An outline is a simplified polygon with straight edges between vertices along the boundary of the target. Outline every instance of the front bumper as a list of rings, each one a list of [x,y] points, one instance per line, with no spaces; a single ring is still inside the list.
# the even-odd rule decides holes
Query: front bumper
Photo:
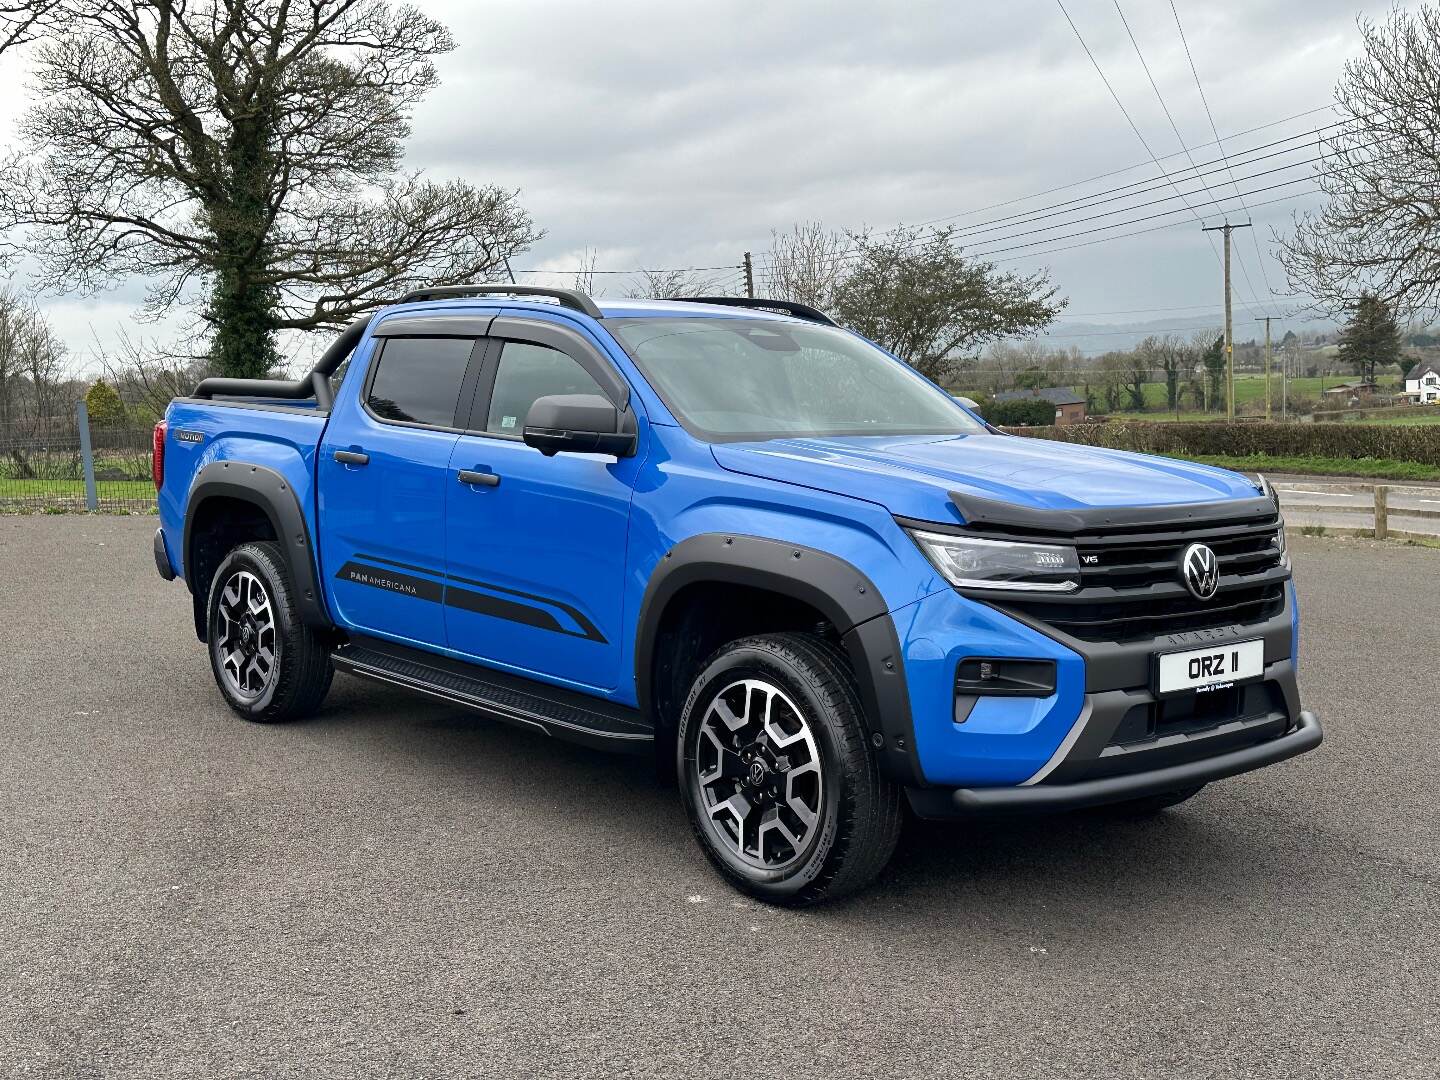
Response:
[[[1164,768],[1067,783],[1004,787],[980,787],[908,789],[912,807],[919,816],[927,818],[959,818],[1050,813],[1131,800],[1151,795],[1173,792],[1239,774],[1292,758],[1319,747],[1323,737],[1321,726],[1313,712],[1301,711],[1293,728],[1274,739],[1222,754]]]

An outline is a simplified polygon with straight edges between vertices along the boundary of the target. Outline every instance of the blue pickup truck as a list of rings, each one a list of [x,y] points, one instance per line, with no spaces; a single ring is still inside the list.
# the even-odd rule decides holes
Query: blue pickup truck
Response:
[[[506,285],[444,288],[415,293],[344,330],[307,377],[294,381],[208,379],[170,406],[153,443],[160,518],[153,554],[161,577],[185,580],[219,691],[236,714],[255,722],[291,721],[319,707],[336,670],[413,690],[554,736],[653,757],[677,786],[702,851],[735,887],[775,904],[802,905],[857,890],[884,868],[907,807],[924,818],[975,818],[1103,806],[1149,814],[1190,798],[1208,784],[1315,748],[1322,731],[1297,694],[1298,615],[1278,501],[1266,483],[1214,468],[997,432],[902,362],[804,304],[731,298],[599,303],[576,291]]]

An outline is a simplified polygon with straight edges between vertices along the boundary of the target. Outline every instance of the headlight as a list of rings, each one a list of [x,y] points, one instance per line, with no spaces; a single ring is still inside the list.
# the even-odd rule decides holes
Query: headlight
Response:
[[[911,536],[938,571],[956,587],[1032,591],[1067,592],[1078,588],[1079,570],[1078,556],[1074,547],[1001,541],[912,530]]]

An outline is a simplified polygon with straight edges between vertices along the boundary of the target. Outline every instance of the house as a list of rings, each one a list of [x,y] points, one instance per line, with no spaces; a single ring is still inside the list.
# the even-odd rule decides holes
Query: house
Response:
[[[1046,388],[1037,390],[1032,389],[1001,392],[994,395],[994,401],[1007,401],[1041,399],[1048,401],[1055,407],[1055,424],[1062,425],[1084,422],[1087,418],[1087,399],[1067,388]]]
[[[1376,394],[1379,389],[1378,384],[1364,379],[1354,379],[1345,381],[1322,391],[1322,397],[1334,401],[1347,401],[1370,397]]]
[[[1440,362],[1426,360],[1412,369],[1405,383],[1405,393],[1421,404],[1440,404]]]

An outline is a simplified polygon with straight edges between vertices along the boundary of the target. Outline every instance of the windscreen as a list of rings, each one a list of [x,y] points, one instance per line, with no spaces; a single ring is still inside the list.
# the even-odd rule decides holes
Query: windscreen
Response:
[[[879,350],[851,334],[835,328],[756,319],[690,318],[646,318],[605,322],[678,419],[696,434],[714,440],[803,436],[936,434],[977,433],[985,429],[943,392]]]

